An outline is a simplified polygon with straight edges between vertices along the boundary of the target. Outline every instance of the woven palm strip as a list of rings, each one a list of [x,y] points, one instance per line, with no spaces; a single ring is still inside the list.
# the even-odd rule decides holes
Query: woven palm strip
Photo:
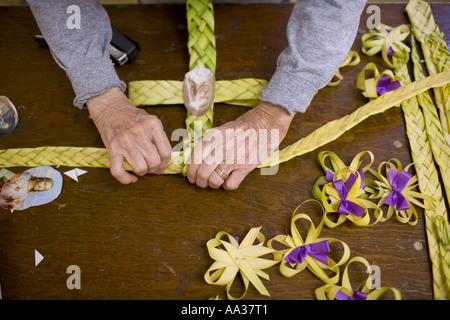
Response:
[[[394,106],[399,106],[402,101],[410,98],[432,87],[438,86],[442,86],[447,83],[450,83],[450,71],[436,74],[414,82],[390,92],[388,92],[360,107],[350,114],[341,118],[327,123],[310,134],[287,147],[279,151],[272,153],[268,159],[258,167],[269,167],[289,160],[293,158],[309,152],[317,148],[335,140],[345,132],[360,123],[367,118],[376,114],[381,113]]]
[[[431,8],[427,2],[418,0],[410,0],[406,7],[406,11],[412,26],[416,39],[421,43],[421,47],[424,58],[429,74],[434,74],[445,71],[450,70],[450,60],[448,48],[443,36],[434,20]],[[446,140],[450,146],[450,135],[449,131],[450,125],[450,84],[439,88],[434,88],[435,101],[440,113],[440,117]]]
[[[429,252],[429,256],[432,264],[433,286],[434,299],[445,299],[449,297],[449,292],[443,274],[441,263],[441,258],[434,225],[436,216],[440,216],[446,219],[447,215],[445,203],[439,179],[438,171],[434,162],[430,140],[428,135],[424,117],[419,107],[418,101],[416,97],[412,97],[403,101],[401,105],[406,125],[406,131],[410,144],[411,154],[418,179],[418,185],[421,193],[433,197],[438,201],[434,210],[424,210],[425,221]],[[403,78],[403,83],[407,84],[411,81],[406,64],[399,65],[399,62],[394,59],[393,63],[397,66],[394,70],[395,74]],[[425,203],[426,206],[432,207],[435,204]]]
[[[429,75],[449,70],[449,54],[447,46],[439,29],[434,20],[432,12],[429,4],[423,1],[412,0],[407,4],[406,11],[411,23],[414,36],[421,44],[421,48]],[[447,170],[450,170],[449,162],[445,160],[445,154],[448,150],[450,144],[449,125],[450,116],[449,112],[450,108],[450,85],[441,86],[433,89],[437,111],[434,107],[433,101],[428,93],[421,94],[418,98],[424,111],[425,116],[429,115],[435,117],[433,122],[436,128],[439,122],[441,125],[441,132],[445,141],[443,141],[437,130],[429,129],[433,127],[427,123],[431,145],[435,156],[436,163],[440,166],[441,170],[442,180],[447,190],[447,200],[449,200],[448,184],[450,183]],[[430,256],[433,264],[433,271],[439,267],[439,278],[435,279],[435,273],[433,272],[434,287],[435,299],[450,299],[450,286],[449,275],[450,271],[449,260],[448,245],[446,250],[442,244],[442,230],[439,228],[445,223],[448,225],[446,213],[436,212],[432,213],[425,211],[427,234],[429,245]],[[416,80],[423,76],[414,39],[412,39],[413,49],[413,59],[416,60],[414,69]],[[435,120],[438,112],[440,121]],[[436,265],[439,261],[440,265]]]
[[[82,167],[110,168],[108,152],[106,148],[80,147],[59,147],[49,146],[47,147],[25,148],[15,148],[0,150],[0,167],[33,167],[46,165],[53,166]],[[169,174],[173,174],[180,173],[182,169],[179,162],[180,156],[180,152],[172,152],[172,160],[164,173]],[[124,166],[127,171],[132,171],[131,166],[125,161]]]
[[[450,148],[445,139],[443,129],[440,121],[438,112],[433,100],[429,93],[426,91],[417,96],[419,105],[422,109],[426,125],[427,134],[435,161],[439,168],[447,199],[450,199]],[[425,78],[414,38],[413,36],[411,39],[412,44],[411,57],[414,67],[413,66],[415,80]]]
[[[275,165],[311,151],[333,141],[345,132],[372,115],[379,114],[394,106],[398,106],[401,102],[435,86],[441,86],[450,82],[450,71],[430,76],[401,87],[393,91],[386,93],[362,106],[352,113],[339,119],[329,122],[292,145],[272,154],[267,161],[258,167],[266,167]],[[0,150],[0,167],[15,167],[20,166],[33,167],[43,165],[59,165],[73,167],[96,167],[109,168],[109,158],[107,149],[103,148],[57,147],[40,147],[36,148],[21,148]],[[173,152],[169,167],[164,174],[181,173],[184,165],[183,158],[183,152]],[[129,165],[125,164],[126,170],[131,170]]]
[[[165,105],[184,104],[183,94],[182,90],[183,86],[183,81],[159,80],[142,80],[140,81],[133,81],[128,84],[128,95],[131,103],[136,106]],[[258,104],[261,91],[267,85],[267,81],[262,79],[257,79],[247,78],[249,79],[229,80],[216,81],[216,87],[214,103],[224,103],[228,104],[253,107]]]
[[[189,65],[189,70],[201,67],[207,68],[215,74],[216,64],[216,52],[214,30],[215,24],[213,6],[211,0],[187,0],[186,5],[186,11],[188,35],[188,51],[190,56]],[[191,151],[197,140],[201,138],[205,131],[213,127],[213,105],[204,115],[197,117],[187,111],[185,123],[191,140],[185,139],[183,150],[184,162],[185,164],[189,162]],[[195,132],[195,122],[200,122],[200,127],[203,132]],[[183,174],[186,175],[187,169],[185,165],[183,169]]]
[[[441,256],[441,260],[443,272],[443,276],[448,288],[450,288],[450,226],[448,222],[443,217],[439,216],[435,220],[435,228],[439,247],[439,251]]]

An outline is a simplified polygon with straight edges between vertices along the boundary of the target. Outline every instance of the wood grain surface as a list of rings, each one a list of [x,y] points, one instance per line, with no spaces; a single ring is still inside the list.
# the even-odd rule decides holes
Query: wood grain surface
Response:
[[[300,203],[312,198],[311,187],[323,173],[317,159],[317,152],[328,150],[336,153],[347,163],[359,152],[369,150],[375,154],[375,164],[397,157],[404,165],[412,162],[401,109],[394,108],[370,118],[327,145],[281,165],[276,175],[262,176],[259,170],[252,171],[236,191],[202,189],[190,184],[183,175],[145,176],[133,185],[124,186],[115,180],[107,169],[92,168],[76,182],[64,175],[63,190],[59,197],[49,204],[11,213],[6,210],[0,211],[0,279],[4,300],[65,299],[186,299],[203,300],[218,296],[226,299],[224,287],[208,285],[202,276],[213,262],[206,249],[206,242],[221,230],[242,238],[253,227],[261,226],[266,239],[289,232],[291,214]],[[0,138],[0,149],[21,147],[62,146],[103,147],[100,136],[86,111],[72,106],[74,95],[69,80],[53,59],[48,48],[37,46],[32,35],[41,34],[28,7],[1,7],[2,27],[0,34],[0,94],[8,96],[18,108],[20,121],[16,131],[10,136]],[[217,4],[215,10],[217,49],[217,79],[234,79],[248,77],[269,79],[275,70],[277,57],[287,43],[285,32],[293,4]],[[431,271],[423,215],[421,209],[417,226],[403,225],[394,219],[368,227],[359,227],[347,222],[335,229],[323,228],[322,236],[340,239],[348,244],[353,256],[361,256],[381,269],[381,285],[398,288],[407,300],[428,300],[433,298]],[[123,81],[152,79],[181,80],[188,68],[187,35],[184,5],[122,5],[106,7],[113,25],[142,45],[137,60],[116,69]],[[347,114],[367,102],[356,87],[356,76],[366,63],[374,61],[381,71],[387,68],[380,57],[367,57],[361,54],[362,61],[358,66],[341,69],[344,79],[339,86],[321,89],[305,114],[296,115],[282,147],[294,142],[327,122]],[[269,269],[270,281],[263,281],[273,300],[315,299],[314,290],[324,284],[307,269],[292,278],[283,277],[276,266]],[[184,128],[185,110],[183,106],[152,106],[144,109],[160,118],[169,137],[176,128]],[[382,22],[392,26],[408,23],[403,4],[381,4]],[[247,108],[217,104],[215,108],[215,126],[220,125],[244,113]],[[450,7],[449,3],[431,5],[442,32],[450,31]],[[67,267],[77,264],[81,271],[81,289],[67,289]],[[369,14],[363,13],[353,49],[360,52],[362,34],[367,32],[366,21]],[[245,299],[267,299],[250,286]],[[354,280],[355,287],[361,284],[365,272],[356,272]],[[34,249],[45,257],[37,267],[34,263]],[[317,221],[320,212],[311,209],[312,218]],[[28,168],[11,168],[16,174]],[[71,168],[58,167],[61,173]]]

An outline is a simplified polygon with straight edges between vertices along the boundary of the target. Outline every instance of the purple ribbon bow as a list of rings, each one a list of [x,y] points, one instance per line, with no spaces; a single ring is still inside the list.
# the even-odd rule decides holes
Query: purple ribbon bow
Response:
[[[359,217],[365,212],[365,208],[357,204],[346,199],[349,192],[358,177],[354,174],[350,174],[350,175],[344,187],[343,179],[335,181],[333,183],[341,199],[337,212],[341,214],[348,215],[350,212]]]
[[[352,296],[350,296],[346,294],[339,290],[336,293],[334,298],[337,300],[366,300],[368,295],[368,294],[359,291],[355,291]]]
[[[326,253],[330,251],[329,241],[325,240],[319,242],[313,243],[298,247],[293,250],[283,259],[290,263],[302,263],[306,257],[309,255],[324,264],[328,265],[328,259]]]
[[[409,209],[408,203],[402,192],[408,183],[412,175],[404,170],[399,173],[399,172],[393,169],[389,168],[388,171],[389,176],[389,180],[392,190],[385,202],[385,204],[391,205],[395,205],[398,210],[405,210]]]
[[[327,170],[325,177],[326,180],[332,182],[334,178],[335,174],[329,170]],[[364,174],[363,169],[360,169],[358,172],[362,181],[364,178]],[[360,188],[363,189],[367,186],[362,182]]]
[[[397,80],[391,82],[391,79],[387,76],[383,76],[385,75],[381,76],[376,87],[376,91],[378,95],[379,96],[380,96],[385,93],[396,89],[400,87],[401,87],[401,85],[399,81]]]

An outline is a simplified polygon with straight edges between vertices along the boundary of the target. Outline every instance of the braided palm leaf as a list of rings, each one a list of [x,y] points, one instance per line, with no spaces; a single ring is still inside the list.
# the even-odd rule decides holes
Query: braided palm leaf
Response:
[[[215,74],[216,64],[216,54],[214,30],[214,17],[213,6],[211,0],[187,0],[186,5],[187,28],[189,36],[187,45],[190,57],[189,66],[189,71],[201,67],[207,68]],[[193,146],[202,137],[204,132],[213,127],[213,104],[210,109],[203,115],[196,117],[188,111],[185,122],[190,138],[185,140],[183,151],[185,165],[189,160]],[[187,169],[186,164],[183,169],[183,174],[186,175]],[[196,131],[196,126],[202,129],[200,132]]]
[[[24,148],[15,148],[0,150],[0,167],[34,167],[47,165],[51,166],[84,167],[106,168],[110,167],[108,151],[106,148],[80,147],[62,147],[46,146],[48,147]],[[181,173],[182,169],[182,155],[178,152],[172,152],[171,160],[168,167],[164,173],[169,174],[174,174]],[[131,167],[126,161],[123,166],[127,171],[132,171]]]
[[[372,115],[381,113],[390,108],[399,105],[404,100],[409,99],[435,86],[442,86],[450,81],[450,71],[424,78],[387,93],[365,104],[352,113],[339,119],[329,122],[295,143],[279,151],[273,152],[267,160],[258,167],[266,167],[273,166],[311,151],[334,140],[348,130]],[[31,167],[43,165],[60,165],[72,167],[94,167],[109,168],[109,156],[106,148],[57,147],[49,147],[5,149],[0,151],[0,167],[8,167],[27,166]],[[184,152],[173,152],[168,169],[163,173],[181,173],[184,165]],[[130,166],[126,164],[126,169],[131,170]]]
[[[442,177],[442,181],[447,195],[447,199],[450,199],[450,148],[445,139],[444,134],[436,107],[429,93],[426,91],[417,96],[418,101],[423,111],[423,113],[429,140],[435,161],[439,168]],[[411,39],[412,45],[411,56],[414,66],[414,75],[415,79],[422,79],[426,76],[424,76],[417,50],[416,43],[413,36]]]
[[[439,31],[439,27],[435,22],[430,6],[427,2],[419,0],[410,0],[406,7],[406,11],[410,20],[416,39],[420,42],[424,58],[429,74],[434,74],[445,71],[450,70],[450,60],[449,53],[446,42],[443,38],[443,34]],[[442,126],[447,143],[450,145],[450,84],[439,88],[435,88],[434,90],[436,105],[439,109]]]
[[[313,150],[335,140],[344,133],[358,124],[370,116],[381,113],[394,106],[399,106],[402,101],[409,99],[426,90],[432,87],[443,85],[450,82],[450,71],[445,72],[430,76],[418,81],[412,82],[393,91],[388,92],[358,108],[353,113],[328,123],[317,129],[305,137],[279,151],[273,152],[263,163],[258,166],[259,168],[272,166],[284,162]]]
[[[136,106],[163,105],[184,104],[183,93],[183,82],[173,80],[142,80],[140,81],[133,81],[128,84],[128,93],[130,102]],[[216,86],[214,103],[224,103],[228,104],[252,107],[257,105],[259,101],[259,97],[262,90],[267,84],[267,80],[248,78],[249,79],[227,80],[216,81]]]
[[[441,256],[441,260],[443,272],[443,276],[448,290],[450,290],[450,226],[448,222],[442,216],[437,216],[435,220],[435,228],[438,240],[439,250]]]
[[[434,161],[424,117],[419,107],[418,101],[416,97],[412,97],[403,101],[401,105],[405,120],[406,126],[406,130],[410,143],[411,154],[418,179],[418,185],[421,193],[434,197],[438,202],[435,210],[424,210],[426,230],[428,242],[429,255],[432,265],[434,299],[448,299],[450,294],[445,282],[441,266],[441,260],[434,225],[435,217],[440,216],[447,220],[447,213],[437,170]],[[405,84],[411,81],[408,73],[408,69],[406,64],[399,65],[397,61],[394,72],[403,78]],[[433,207],[433,204],[425,204]]]

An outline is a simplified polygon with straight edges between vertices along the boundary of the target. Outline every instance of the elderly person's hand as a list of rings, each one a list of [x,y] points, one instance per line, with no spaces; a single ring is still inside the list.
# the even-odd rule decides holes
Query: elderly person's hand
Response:
[[[245,113],[234,121],[212,129],[205,134],[202,141],[198,142],[194,148],[187,170],[187,176],[189,181],[203,188],[210,187],[216,189],[222,186],[227,190],[237,189],[245,177],[271,154],[279,145],[286,135],[294,115],[290,114],[282,107],[261,101],[259,105]],[[224,177],[215,170],[218,166],[223,171]]]
[[[124,167],[125,160],[129,163],[136,175],[142,176],[148,173],[162,173],[168,166],[171,155],[171,145],[163,129],[161,121],[155,116],[149,114],[143,110],[138,108],[131,104],[125,94],[119,88],[115,87],[102,94],[89,99],[86,103],[90,114],[101,135],[103,141],[109,153],[111,174],[122,184],[129,184],[137,181],[137,177],[131,173],[127,172]]]

